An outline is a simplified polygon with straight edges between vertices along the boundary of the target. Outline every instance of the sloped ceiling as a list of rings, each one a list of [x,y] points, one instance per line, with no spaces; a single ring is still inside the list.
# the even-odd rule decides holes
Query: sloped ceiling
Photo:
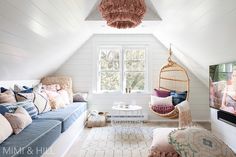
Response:
[[[86,21],[85,19],[90,15],[99,0],[4,0],[0,0],[0,80],[27,79],[35,79],[51,73],[70,57],[92,34],[130,34],[134,33],[142,34],[151,33],[165,45],[169,48],[169,43],[173,44],[174,53],[178,59],[182,61],[201,81],[207,85],[208,69],[208,65],[236,60],[236,1],[232,0],[150,0],[153,5],[163,21],[145,21],[138,27],[134,29],[120,30],[107,27],[105,21]]]

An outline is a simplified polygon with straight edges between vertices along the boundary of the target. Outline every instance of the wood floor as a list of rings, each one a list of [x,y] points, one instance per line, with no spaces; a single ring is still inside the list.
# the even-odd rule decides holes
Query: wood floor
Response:
[[[114,129],[113,127],[109,125],[105,127],[95,128],[85,128],[71,148],[65,157],[148,157],[148,150],[151,144],[152,140],[152,130],[159,127],[177,127],[176,123],[167,122],[169,123],[163,122],[165,123],[144,123],[141,127],[133,128],[118,128]],[[210,129],[209,123],[203,123],[199,125],[202,125],[205,129]]]

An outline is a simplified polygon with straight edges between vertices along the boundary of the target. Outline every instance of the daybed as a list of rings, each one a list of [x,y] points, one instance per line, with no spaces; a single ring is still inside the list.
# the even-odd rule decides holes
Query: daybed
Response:
[[[13,134],[0,144],[0,157],[37,157],[41,156],[46,157],[57,157],[64,156],[74,142],[77,137],[84,127],[85,122],[87,117],[87,102],[77,102],[75,103],[71,103],[63,108],[54,109],[48,112],[38,114],[36,119],[33,119],[32,123],[28,126],[21,132],[17,135]],[[1,81],[0,86],[8,88],[13,88],[14,84],[25,85],[31,87],[37,85],[39,82],[39,80],[30,80],[28,81]],[[52,78],[54,82],[57,79],[60,83],[64,83],[64,89],[71,90],[71,79],[64,77],[59,78]],[[45,80],[49,82],[51,78],[45,78]]]
[[[87,102],[82,102],[80,103],[73,103],[67,106],[67,108],[49,112],[39,115],[37,119],[33,120],[33,123],[26,128],[20,133],[17,135],[12,135],[6,140],[0,144],[0,157],[26,157],[30,156],[35,157],[41,156],[46,150],[46,154],[43,156],[58,156],[57,150],[53,147],[57,147],[57,140],[61,140],[59,139],[66,135],[64,134],[70,134],[71,131],[69,126],[73,127],[74,123],[78,120],[83,124],[85,120],[85,116],[87,111]],[[64,147],[64,153],[67,143],[63,143]],[[78,131],[77,134],[79,134],[79,130],[75,130]],[[75,134],[72,135],[76,138]],[[52,148],[50,146],[53,144]],[[82,127],[84,126],[79,126]],[[67,132],[68,129],[68,133]]]

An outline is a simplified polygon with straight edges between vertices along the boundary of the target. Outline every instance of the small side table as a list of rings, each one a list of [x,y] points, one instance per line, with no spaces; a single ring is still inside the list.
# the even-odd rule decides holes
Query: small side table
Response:
[[[143,118],[142,107],[137,105],[130,105],[126,106],[116,105],[112,107],[111,122],[112,126],[115,128],[121,127],[122,128],[133,129],[141,126],[143,122]]]

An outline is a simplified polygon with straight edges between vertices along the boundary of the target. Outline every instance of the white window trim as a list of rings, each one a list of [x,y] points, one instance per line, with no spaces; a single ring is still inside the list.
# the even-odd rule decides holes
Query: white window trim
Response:
[[[144,73],[145,71],[144,77],[144,81],[145,83],[144,90],[132,90],[131,93],[148,93],[149,87],[149,71],[148,62],[149,58],[148,53],[148,49],[147,45],[124,45],[126,46],[120,45],[102,45],[97,47],[96,60],[96,93],[114,93],[131,94],[129,93],[125,93],[125,87],[126,83],[125,76],[124,64],[124,50],[130,48],[138,49],[140,48],[145,49],[145,66]],[[99,73],[101,72],[99,69],[100,53],[100,49],[102,49],[103,48],[116,48],[120,49],[120,53],[121,59],[119,59],[120,61],[120,90],[100,90],[101,77],[100,77]]]

